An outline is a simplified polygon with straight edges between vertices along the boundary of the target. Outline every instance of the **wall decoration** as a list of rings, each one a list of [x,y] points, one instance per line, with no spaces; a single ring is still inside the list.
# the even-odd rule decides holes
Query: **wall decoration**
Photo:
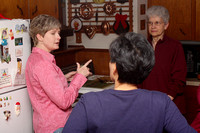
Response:
[[[146,5],[145,4],[141,4],[140,7],[140,15],[144,15],[146,12]]]
[[[85,28],[85,32],[88,37],[88,38],[92,39],[96,33],[97,27],[95,26],[88,26]]]
[[[82,26],[83,25],[81,20],[78,16],[77,13],[77,9],[75,9],[75,15],[73,19],[71,20],[71,24],[70,22],[72,29],[73,27],[76,33],[78,31],[81,30]]]
[[[70,0],[71,5],[72,4],[76,4],[80,3],[80,0]]]
[[[105,2],[105,0],[93,0],[93,2],[97,4],[101,4]]]
[[[145,26],[146,21],[144,20],[140,20],[140,30],[145,30],[146,29]]]
[[[127,20],[126,20],[128,16],[125,14],[126,15],[122,15],[122,9],[120,8],[119,10],[120,14],[117,13],[115,16],[115,20],[116,19],[113,25],[113,29],[116,34],[120,34],[125,33],[129,31],[129,24]]]
[[[76,40],[80,41],[78,42],[83,42],[79,39],[81,38],[81,33],[85,33],[89,38],[92,39],[92,36],[89,37],[88,35],[91,33],[90,35],[94,35],[96,33],[102,33],[102,34],[106,35],[110,33],[115,33],[115,31],[113,29],[113,25],[115,21],[115,16],[117,13],[121,13],[119,11],[120,7],[123,11],[123,15],[127,14],[127,20],[129,27],[129,31],[133,31],[133,1],[131,0],[122,0],[123,2],[124,3],[119,2],[116,0],[108,0],[100,4],[95,2],[98,2],[94,0],[87,0],[87,2],[86,2],[83,0],[76,4],[71,4],[73,3],[68,2],[68,23],[71,24],[71,22],[74,18],[75,15],[76,17],[76,10],[77,10],[81,13],[77,14],[80,19],[82,27],[79,31],[76,32]],[[92,30],[87,26],[94,26],[96,27],[95,30]],[[107,25],[103,24],[103,27],[102,25],[103,21],[104,23],[106,19]],[[94,32],[90,32],[89,33],[89,29],[92,31]],[[105,34],[105,30],[106,30],[106,34]],[[96,15],[93,14],[97,13],[96,14]],[[70,27],[73,28],[73,26]],[[109,23],[109,27],[108,25]]]

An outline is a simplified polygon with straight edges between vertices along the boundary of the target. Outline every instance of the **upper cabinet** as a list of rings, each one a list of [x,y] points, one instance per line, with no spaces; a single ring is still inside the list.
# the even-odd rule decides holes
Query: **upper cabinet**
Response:
[[[8,18],[15,19],[13,18],[31,19],[40,14],[48,14],[53,16],[57,18],[59,18],[59,8],[58,0],[2,0],[1,3],[0,9],[0,13],[4,16]]]
[[[196,0],[196,36],[195,37],[197,41],[200,41],[200,0]]]
[[[58,20],[59,16],[58,1],[59,0],[29,0],[30,2],[30,18],[34,18],[36,16],[40,14],[46,14],[56,17]]]
[[[170,16],[169,26],[166,32],[167,35],[175,39],[180,40],[200,40],[200,18],[198,17],[196,17],[200,15],[200,9],[197,8],[200,7],[200,1],[198,0],[186,0],[182,1],[178,0],[148,0],[148,7],[152,6],[153,5],[161,5],[165,7],[169,10]],[[197,30],[198,28],[198,32]]]
[[[26,0],[2,0],[0,6],[1,4],[0,9],[0,13],[5,17],[13,19],[16,18],[28,18],[28,1]]]

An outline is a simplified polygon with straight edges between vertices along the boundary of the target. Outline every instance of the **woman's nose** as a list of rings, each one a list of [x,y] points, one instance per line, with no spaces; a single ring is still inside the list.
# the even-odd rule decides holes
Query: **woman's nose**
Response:
[[[60,33],[59,35],[58,33],[57,37],[60,41],[61,38]]]

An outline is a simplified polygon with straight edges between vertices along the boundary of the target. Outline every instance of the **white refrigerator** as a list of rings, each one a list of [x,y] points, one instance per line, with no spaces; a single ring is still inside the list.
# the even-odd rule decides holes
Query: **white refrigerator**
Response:
[[[0,133],[33,133],[32,120],[32,109],[27,90],[26,86],[25,77],[25,68],[26,62],[30,54],[31,50],[31,43],[30,38],[28,33],[29,27],[29,20],[16,19],[10,20],[0,19]]]

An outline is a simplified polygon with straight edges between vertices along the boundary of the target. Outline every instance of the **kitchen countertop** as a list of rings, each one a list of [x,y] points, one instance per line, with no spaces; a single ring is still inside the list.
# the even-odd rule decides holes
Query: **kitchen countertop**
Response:
[[[186,85],[195,86],[199,86],[200,84],[200,80],[199,80],[196,78],[187,78],[186,81]]]
[[[98,91],[102,91],[104,89],[109,89],[114,87],[114,84],[110,84],[106,85],[106,87],[102,87],[98,88],[100,87],[91,86],[87,86],[87,85],[82,87],[79,92],[82,93],[86,93],[92,91],[96,91],[94,92]],[[199,80],[196,78],[186,78],[186,85],[193,86],[200,86],[200,80]],[[100,77],[104,77],[106,75],[94,75],[90,77],[89,80],[95,80]]]
[[[110,89],[114,88],[114,83],[107,79],[110,79],[109,76],[103,75],[93,75],[89,77],[88,76],[88,80],[82,88],[81,86],[81,90],[80,88],[79,93],[83,93],[82,94],[90,92],[96,92],[101,91],[106,89]],[[101,78],[104,80],[99,79]]]

